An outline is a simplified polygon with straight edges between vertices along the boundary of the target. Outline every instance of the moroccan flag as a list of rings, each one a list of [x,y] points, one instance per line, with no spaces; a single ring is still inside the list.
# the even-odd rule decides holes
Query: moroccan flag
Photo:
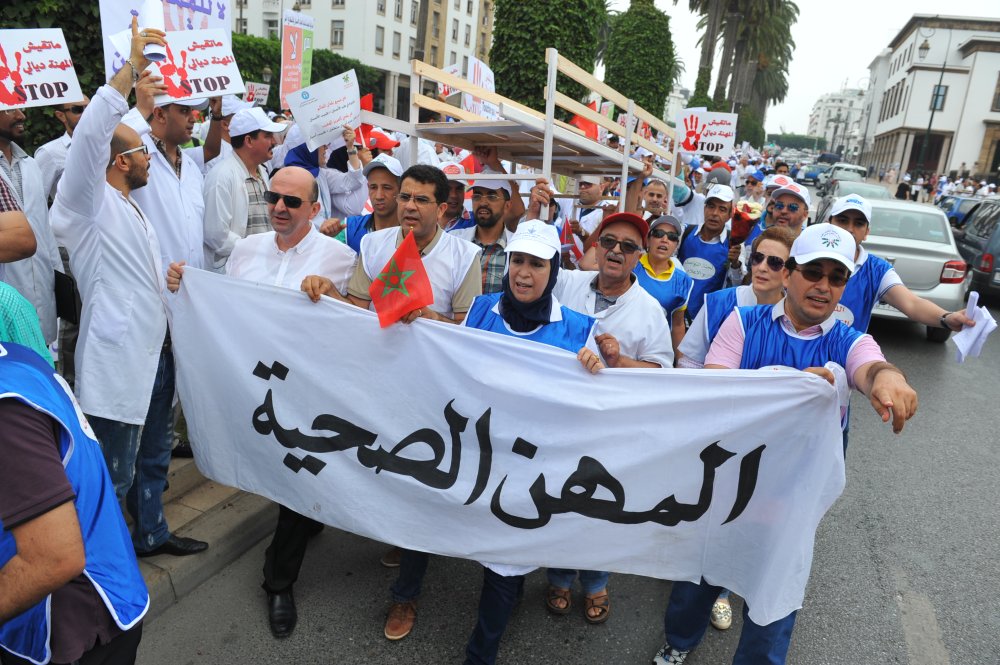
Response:
[[[433,304],[433,294],[430,282],[417,249],[415,238],[411,230],[406,236],[389,261],[373,281],[369,289],[369,293],[380,322],[381,327],[387,327],[398,321],[411,311]]]
[[[589,120],[578,115],[574,115],[569,124],[574,126],[583,131],[586,136],[596,141],[598,138],[598,127],[597,123]],[[597,101],[594,101],[586,106],[597,113]]]
[[[355,141],[358,142],[362,145],[368,146],[366,142],[369,136],[373,126],[362,122],[359,127],[359,135]],[[360,107],[362,110],[373,111],[373,93],[368,93],[360,98]]]

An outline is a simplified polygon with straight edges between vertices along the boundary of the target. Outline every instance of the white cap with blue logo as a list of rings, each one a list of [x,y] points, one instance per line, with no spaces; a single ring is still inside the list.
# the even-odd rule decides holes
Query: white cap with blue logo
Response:
[[[835,200],[831,207],[830,214],[830,218],[840,214],[848,210],[855,210],[861,212],[869,223],[871,222],[872,210],[871,204],[864,198],[856,194],[851,194],[839,198]]]

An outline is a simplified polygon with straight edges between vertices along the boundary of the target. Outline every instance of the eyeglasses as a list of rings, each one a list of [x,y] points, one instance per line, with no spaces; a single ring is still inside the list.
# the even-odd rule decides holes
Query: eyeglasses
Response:
[[[840,287],[846,284],[850,275],[844,270],[836,270],[830,273],[825,273],[820,266],[809,264],[795,266],[795,270],[801,273],[804,278],[810,282],[818,282],[826,276],[830,285],[834,287]]]
[[[426,196],[417,196],[407,193],[401,193],[396,196],[396,202],[404,205],[412,201],[419,206],[424,206],[434,204],[436,204],[436,201]]]
[[[621,252],[626,255],[630,255],[640,250],[640,246],[633,242],[628,240],[619,240],[611,236],[601,236],[598,241],[601,247],[606,250],[610,251],[620,244]]]
[[[8,109],[0,110],[0,114],[7,116],[13,115],[19,113],[23,113],[22,109],[16,108],[18,109]]]
[[[750,255],[750,261],[752,266],[757,266],[766,260],[768,268],[773,271],[779,271],[784,267],[785,261],[779,257],[770,255],[766,255],[760,252],[752,252]]]
[[[773,206],[776,211],[781,211],[787,208],[791,213],[796,213],[800,210],[801,206],[797,203],[786,204],[779,202],[774,202]]]
[[[474,201],[480,201],[485,199],[490,202],[495,202],[503,198],[502,195],[495,191],[492,191],[488,193],[479,193],[473,192],[471,199]]]
[[[659,239],[665,237],[669,240],[673,242],[678,242],[680,237],[676,232],[666,231],[662,229],[657,228],[650,231],[650,236]]]
[[[145,144],[143,144],[134,148],[118,153],[119,156],[124,155],[135,153],[140,153],[144,155],[148,155],[148,146]]]
[[[862,217],[852,218],[842,215],[838,215],[833,217],[831,221],[846,226],[853,226],[854,228],[861,229],[866,227],[870,223]]]
[[[60,109],[64,112],[72,112],[73,114],[80,115],[84,112],[87,107],[82,105],[74,105],[67,108]]]
[[[304,200],[301,198],[296,196],[280,194],[272,191],[264,191],[264,199],[268,204],[275,205],[279,200],[283,200],[285,206],[290,209],[297,209],[303,204]],[[315,202],[312,200],[307,201],[310,203]]]

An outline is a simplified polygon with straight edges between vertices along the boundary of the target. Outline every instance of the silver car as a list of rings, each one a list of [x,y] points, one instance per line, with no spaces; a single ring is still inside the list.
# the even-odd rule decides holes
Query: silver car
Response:
[[[868,252],[890,262],[905,285],[916,295],[931,301],[948,311],[963,309],[971,278],[968,266],[959,253],[946,216],[941,210],[929,205],[895,200],[870,200],[873,209],[869,235],[864,245]],[[877,303],[873,309],[873,317],[907,319],[903,313],[886,303]],[[927,327],[927,337],[930,341],[943,342],[949,338],[950,331],[944,328]]]

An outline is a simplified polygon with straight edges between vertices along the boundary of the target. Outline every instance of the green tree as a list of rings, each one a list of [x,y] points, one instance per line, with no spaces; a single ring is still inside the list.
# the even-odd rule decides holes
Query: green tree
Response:
[[[496,0],[494,19],[493,42],[490,54],[490,64],[495,74],[497,93],[544,112],[543,92],[547,77],[547,67],[544,57],[545,47],[551,47],[588,72],[593,72],[598,48],[598,35],[602,25],[607,22],[605,0],[561,0],[557,3],[546,0]],[[586,94],[585,87],[561,76],[557,88],[574,99],[583,99]]]
[[[750,106],[746,105],[740,109],[738,116],[736,143],[739,144],[746,140],[751,145],[759,147],[763,145],[765,137],[765,132],[761,118],[756,113]]]
[[[782,133],[780,134],[767,134],[767,141],[775,144],[784,149],[798,150],[809,149],[817,149],[823,152],[826,148],[826,138],[796,134]]]
[[[609,85],[635,101],[638,105],[657,116],[661,115],[675,75],[675,57],[668,16],[656,8],[652,0],[631,0],[629,9],[615,20],[613,35],[607,49],[605,80]]]

